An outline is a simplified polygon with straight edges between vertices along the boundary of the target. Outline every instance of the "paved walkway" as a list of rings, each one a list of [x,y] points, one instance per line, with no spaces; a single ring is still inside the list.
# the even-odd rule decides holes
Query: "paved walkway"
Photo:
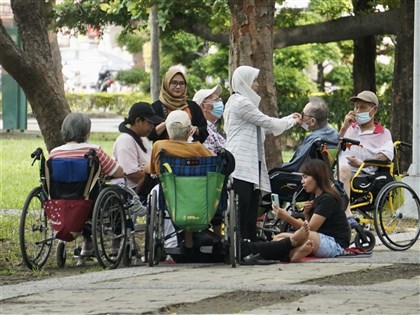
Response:
[[[182,265],[162,265],[151,268],[143,266],[102,271],[63,278],[29,282],[1,287],[1,305],[0,314],[159,314],[159,309],[172,304],[195,302],[229,292],[242,290],[251,291],[280,292],[290,291],[308,294],[293,302],[283,302],[243,312],[249,314],[420,314],[420,275],[411,279],[402,279],[370,285],[357,285],[357,277],[354,282],[337,286],[309,284],[301,283],[307,280],[319,278],[352,271],[360,271],[360,278],[366,269],[377,268],[395,263],[420,264],[420,246],[418,242],[413,249],[403,252],[394,252],[377,245],[371,258],[363,257],[320,259],[297,264],[280,264],[265,266],[239,266],[234,269],[227,265],[218,264]]]

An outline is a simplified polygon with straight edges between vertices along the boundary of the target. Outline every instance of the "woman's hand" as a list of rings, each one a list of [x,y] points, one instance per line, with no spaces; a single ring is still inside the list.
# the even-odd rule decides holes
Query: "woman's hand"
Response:
[[[287,211],[284,209],[279,207],[275,204],[273,202],[272,207],[273,210],[272,211],[276,218],[282,219],[287,215]]]
[[[292,117],[295,121],[297,126],[300,126],[302,122],[302,119],[301,114],[297,113],[293,113],[292,116]]]
[[[307,201],[303,203],[303,209],[305,213],[311,212],[309,211],[312,209],[313,205],[313,200],[309,201]]]

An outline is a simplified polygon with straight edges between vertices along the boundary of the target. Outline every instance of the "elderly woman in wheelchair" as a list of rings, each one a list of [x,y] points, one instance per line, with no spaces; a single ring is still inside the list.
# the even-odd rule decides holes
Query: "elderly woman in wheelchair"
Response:
[[[90,226],[85,223],[91,219],[94,202],[99,192],[97,183],[100,176],[124,177],[124,173],[121,167],[97,145],[86,142],[90,134],[91,122],[88,116],[82,113],[71,113],[64,118],[61,131],[65,144],[55,148],[51,151],[48,161],[45,157],[40,147],[31,155],[34,160],[40,160],[40,186],[35,188],[27,197],[22,213],[20,227],[20,242],[23,259],[26,265],[31,269],[40,268],[45,264],[51,249],[52,240],[56,238],[62,241],[73,241],[81,232],[83,236],[83,245],[79,256],[93,256],[93,245]],[[60,267],[64,266],[65,260],[65,251],[64,242],[59,242],[57,249],[57,262]]]
[[[52,166],[57,165],[55,161],[59,160],[63,163],[62,167],[66,167],[72,165],[76,159],[83,161],[85,155],[90,149],[94,149],[98,158],[100,169],[103,176],[111,176],[117,178],[124,176],[124,171],[111,157],[104,152],[100,146],[88,143],[87,141],[90,134],[91,122],[89,117],[83,113],[70,113],[63,121],[61,132],[65,144],[53,149],[50,153],[49,158]],[[83,229],[83,243],[81,253],[82,256],[93,256],[93,246],[90,229]],[[75,169],[71,170],[67,170],[66,174],[72,176],[77,174],[82,169]],[[61,179],[53,176],[54,182],[58,182]],[[67,180],[67,178],[61,178],[63,180]],[[53,169],[53,175],[55,174]],[[71,184],[66,186],[69,187]]]

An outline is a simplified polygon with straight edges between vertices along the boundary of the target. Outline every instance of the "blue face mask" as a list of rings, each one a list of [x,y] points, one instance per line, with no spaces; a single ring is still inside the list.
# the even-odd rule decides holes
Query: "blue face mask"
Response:
[[[368,123],[372,118],[369,114],[373,109],[373,107],[370,111],[366,112],[356,113],[356,121],[361,125]]]
[[[224,109],[224,105],[222,101],[218,101],[213,104],[213,110],[211,112],[214,116],[218,118],[218,119],[222,117]]]

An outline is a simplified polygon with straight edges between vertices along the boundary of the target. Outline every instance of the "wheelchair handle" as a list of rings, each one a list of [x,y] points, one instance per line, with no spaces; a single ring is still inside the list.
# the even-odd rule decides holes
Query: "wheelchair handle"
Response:
[[[353,145],[360,145],[360,141],[348,138],[340,138],[341,143],[349,143]]]
[[[84,155],[84,158],[95,158],[97,155],[96,150],[92,148]]]
[[[338,146],[339,143],[335,141],[331,141],[326,139],[320,138],[318,138],[313,141],[319,144],[325,144],[333,146]]]
[[[357,145],[363,147],[360,143],[360,141],[347,138],[340,138],[340,146],[342,151],[345,151],[351,147],[351,145]]]
[[[39,160],[43,152],[42,148],[40,148],[38,147],[35,151],[31,153],[31,158],[36,158],[34,159]]]

